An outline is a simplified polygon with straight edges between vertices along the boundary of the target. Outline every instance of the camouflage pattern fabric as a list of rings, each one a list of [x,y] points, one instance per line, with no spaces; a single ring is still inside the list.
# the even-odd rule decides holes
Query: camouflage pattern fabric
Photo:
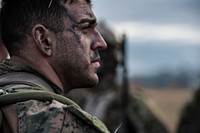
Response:
[[[22,133],[96,133],[100,132],[91,125],[89,123],[89,119],[88,122],[75,115],[75,111],[76,113],[80,113],[82,112],[78,111],[76,107],[72,105],[68,106],[64,105],[61,103],[57,101],[44,101],[46,102],[32,100],[25,102],[17,103],[18,116],[19,124],[19,132]]]
[[[19,133],[58,133],[106,133],[110,133],[109,132],[103,123],[95,117],[94,117],[82,110],[76,105],[71,104],[67,105],[55,100],[45,101],[32,100],[28,100],[28,101],[16,103],[17,110]]]

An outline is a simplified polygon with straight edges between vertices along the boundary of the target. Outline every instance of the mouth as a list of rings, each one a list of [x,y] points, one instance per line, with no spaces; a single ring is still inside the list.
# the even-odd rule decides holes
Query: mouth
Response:
[[[91,55],[91,63],[94,68],[98,69],[100,66],[100,56],[98,50],[94,51]]]
[[[92,61],[92,66],[97,69],[100,67],[100,57],[97,58]]]

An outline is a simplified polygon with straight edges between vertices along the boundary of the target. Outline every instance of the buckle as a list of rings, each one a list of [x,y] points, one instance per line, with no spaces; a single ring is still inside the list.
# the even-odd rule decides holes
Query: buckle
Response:
[[[0,96],[3,95],[8,94],[8,92],[6,90],[2,89],[0,89]]]
[[[16,89],[14,88],[8,88],[6,89],[0,89],[0,96],[3,95],[16,92]]]

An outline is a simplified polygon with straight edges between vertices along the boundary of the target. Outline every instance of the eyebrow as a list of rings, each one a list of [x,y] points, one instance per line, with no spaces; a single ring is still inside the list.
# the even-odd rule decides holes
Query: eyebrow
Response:
[[[90,4],[88,5],[92,6],[91,0],[86,0],[87,4]],[[53,1],[54,0],[50,0],[49,5],[48,3],[48,7],[49,9],[51,5]],[[70,3],[74,3],[78,1],[76,0],[70,0]],[[64,0],[66,1],[68,0]]]
[[[91,7],[92,3],[91,0],[86,0],[86,3],[90,5]],[[70,3],[76,3],[78,1],[76,0],[70,0]],[[66,0],[66,1],[67,1],[68,0]]]
[[[92,23],[96,23],[97,22],[96,18],[83,18],[85,19],[81,19],[80,22],[77,23],[79,24],[87,22]]]

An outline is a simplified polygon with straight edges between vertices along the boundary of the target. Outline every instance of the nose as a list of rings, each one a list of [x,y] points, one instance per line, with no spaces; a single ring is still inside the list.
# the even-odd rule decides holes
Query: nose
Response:
[[[92,49],[95,50],[96,49],[101,50],[105,50],[107,48],[107,44],[100,33],[97,31],[96,30],[96,35],[94,40],[95,40],[94,44],[92,45]]]

